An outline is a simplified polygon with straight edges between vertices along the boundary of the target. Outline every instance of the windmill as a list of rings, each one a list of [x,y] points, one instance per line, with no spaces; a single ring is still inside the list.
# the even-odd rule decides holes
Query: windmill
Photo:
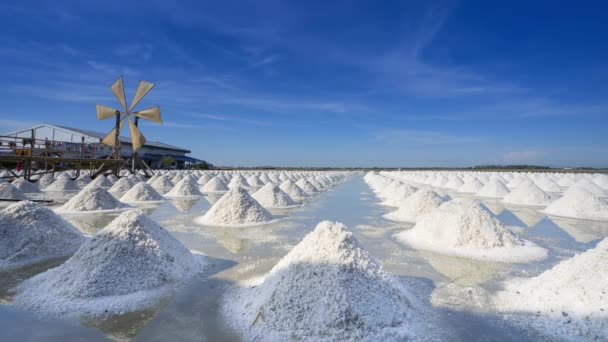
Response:
[[[131,160],[131,171],[134,172],[137,166],[141,167],[147,175],[147,170],[151,171],[148,165],[138,156],[137,151],[145,144],[146,140],[138,127],[139,118],[149,120],[157,123],[162,124],[162,120],[159,106],[137,111],[132,111],[136,106],[154,86],[154,84],[146,81],[140,80],[140,81],[130,105],[127,106],[122,75],[110,86],[111,91],[122,107],[122,111],[98,104],[96,106],[97,115],[98,121],[115,117],[116,121],[115,127],[102,139],[102,143],[109,146],[114,147],[114,157],[118,159],[122,158],[120,152],[120,131],[126,120],[129,128],[133,153],[127,162]]]

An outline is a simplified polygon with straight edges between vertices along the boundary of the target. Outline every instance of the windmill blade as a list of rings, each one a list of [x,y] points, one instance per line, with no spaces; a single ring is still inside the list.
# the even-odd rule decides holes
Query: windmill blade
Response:
[[[97,104],[96,106],[97,116],[98,120],[101,120],[113,117],[116,115],[117,110],[112,108]]]
[[[122,106],[123,107],[125,112],[127,111],[126,101],[124,88],[123,79],[121,75],[110,87],[112,92],[118,101]]]
[[[114,127],[102,140],[101,142],[106,145],[113,147],[115,147],[116,131],[116,127]],[[123,118],[120,123],[119,127],[122,129],[125,119],[126,118]]]
[[[134,115],[138,117],[162,124],[162,120],[159,106],[139,111],[132,113]]]
[[[128,119],[129,127],[132,143],[133,152],[137,151],[145,144],[146,140],[142,133],[141,132],[138,128],[128,116]]]
[[[146,81],[140,80],[134,96],[129,108],[130,112],[141,100],[154,86],[156,84]]]

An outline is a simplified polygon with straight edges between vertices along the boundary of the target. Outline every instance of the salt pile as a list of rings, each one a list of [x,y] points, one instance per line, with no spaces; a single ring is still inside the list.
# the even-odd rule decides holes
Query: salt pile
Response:
[[[71,256],[84,241],[84,237],[76,228],[56,214],[52,210],[28,201],[22,201],[9,206],[0,212],[0,260],[0,270],[17,267],[42,261],[48,259]]]
[[[481,188],[475,195],[480,197],[495,198],[502,198],[509,194],[509,191],[505,184],[499,180],[495,179],[492,179]]]
[[[468,193],[475,193],[482,189],[484,185],[484,184],[480,182],[477,178],[473,178],[473,179],[466,182],[457,189],[459,192]]]
[[[468,200],[453,200],[443,204],[429,213],[421,217],[413,228],[402,232],[396,235],[397,239],[407,243],[418,249],[428,250],[442,254],[454,255],[476,259],[506,262],[524,262],[546,258],[547,250],[536,245],[529,241],[521,239],[506,228],[504,224],[497,219],[477,202]]]
[[[91,177],[87,174],[86,173],[82,173],[75,181],[79,187],[84,187],[90,183],[92,181]]]
[[[77,183],[70,178],[66,174],[62,174],[52,183],[43,190],[48,191],[55,191],[59,192],[66,191],[76,191],[80,189]]]
[[[392,187],[382,192],[382,197],[386,198],[382,203],[383,205],[394,206],[399,206],[401,202],[402,202],[408,197],[412,195],[419,190],[419,189],[411,185],[403,183],[395,187]]]
[[[205,173],[198,179],[197,183],[202,186],[206,185],[212,178],[209,174]]]
[[[129,210],[119,216],[91,239],[83,244],[74,255],[63,264],[27,280],[18,287],[14,303],[17,307],[55,316],[101,316],[138,310],[157,303],[160,297],[169,294],[176,284],[199,271],[204,264],[200,257],[192,254],[184,246],[162,227],[150,219],[140,210]]]
[[[550,215],[573,218],[577,218],[595,220],[608,220],[608,199],[599,196],[583,187],[574,186],[565,192],[563,196],[550,204],[543,212]]]
[[[238,226],[257,225],[266,223],[272,219],[272,215],[265,209],[256,200],[252,198],[246,190],[242,188],[235,188],[230,190],[225,194],[202,216],[197,218],[195,222],[205,225],[224,226]]]
[[[95,187],[86,187],[67,202],[57,209],[57,212],[66,213],[73,213],[95,211],[105,211],[120,210],[128,208],[129,206],[119,201],[103,188]]]
[[[13,185],[10,183],[0,183],[0,200],[5,199],[25,199],[25,195],[18,189]]]
[[[167,191],[167,190],[171,189],[174,185],[169,176],[165,175],[162,175],[153,181],[150,185],[155,189],[161,192]]]
[[[117,182],[119,178],[115,175],[113,174],[109,174],[111,175],[106,176],[107,180],[111,182],[113,184]]]
[[[166,195],[166,197],[195,197],[202,196],[202,194],[197,183],[187,178],[184,178],[178,182]]]
[[[139,182],[124,194],[120,199],[120,201],[125,202],[155,202],[162,201],[163,197],[150,185],[144,182]]]
[[[574,184],[573,184],[571,188],[582,188],[598,196],[603,197],[608,196],[608,191],[605,190],[599,186],[595,183],[586,179],[582,179]]]
[[[307,200],[309,197],[302,189],[293,182],[290,180],[288,180],[280,184],[279,188],[287,194],[293,201],[297,203],[301,203]]]
[[[295,206],[296,204],[291,198],[276,185],[271,183],[268,183],[261,188],[251,196],[260,203],[263,207],[270,208],[285,208]]]
[[[103,175],[99,175],[86,186],[94,186],[106,188],[109,188],[114,185],[104,176]]]
[[[299,179],[295,184],[299,187],[309,196],[316,195],[319,191],[319,190],[307,180],[303,178]]]
[[[393,212],[384,215],[385,218],[390,220],[404,222],[416,222],[419,217],[427,213],[440,206],[444,201],[437,193],[427,188],[421,189],[398,204],[399,209]]]
[[[108,191],[113,194],[123,194],[127,192],[135,183],[130,178],[126,177],[121,177],[118,181],[113,184]]]
[[[248,179],[247,177],[247,182],[250,186],[257,187],[261,187],[265,185],[265,183],[264,182],[260,180],[260,178],[255,175],[251,175]]]
[[[547,205],[551,201],[551,197],[538,187],[535,183],[528,179],[527,179],[522,182],[510,193],[503,198],[503,202],[509,204],[523,205],[538,206],[543,206]]]
[[[494,299],[495,305],[500,311],[508,313],[508,318],[523,326],[531,328],[547,335],[557,340],[586,341],[608,341],[607,297],[608,281],[608,239],[606,238],[598,243],[596,247],[562,262],[534,278],[514,280],[506,284],[506,289],[498,293]]]
[[[549,178],[545,176],[541,176],[536,180],[533,182],[542,190],[546,192],[560,192],[561,190],[560,186],[554,181]]]
[[[55,179],[52,174],[48,173],[47,173],[38,180],[37,182],[39,189],[44,189],[55,181]]]
[[[411,338],[411,321],[415,318],[411,295],[393,276],[387,273],[360,245],[353,235],[341,223],[323,221],[285,256],[263,279],[228,293],[223,301],[222,312],[232,326],[243,334],[246,340],[254,341],[267,340],[277,341],[292,340],[314,341],[407,340]]]
[[[19,178],[10,183],[14,186],[19,190],[24,193],[36,193],[41,192],[36,184],[37,183],[32,183],[27,180],[23,178]]]
[[[183,175],[180,173],[179,173],[176,175],[172,178],[171,177],[171,182],[174,184],[178,183],[181,179],[182,181]]]
[[[247,182],[244,177],[240,175],[236,175],[236,176],[232,178],[228,185],[228,188],[231,189],[240,187],[245,188],[249,187],[250,186]]]
[[[219,178],[217,176],[213,178],[202,188],[202,191],[206,193],[210,193],[225,192],[229,190],[224,181]]]

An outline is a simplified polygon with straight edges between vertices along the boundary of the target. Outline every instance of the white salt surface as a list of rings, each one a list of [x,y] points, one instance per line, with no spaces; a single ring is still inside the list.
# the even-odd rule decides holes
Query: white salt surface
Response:
[[[10,205],[0,212],[0,270],[17,267],[42,261],[47,259],[71,256],[84,241],[84,237],[76,228],[56,214],[49,208],[27,201],[22,201]]]
[[[242,188],[233,188],[225,194],[202,216],[195,219],[195,222],[203,225],[224,226],[245,226],[265,224],[272,220],[272,216],[263,206],[250,196],[248,192]]]
[[[308,195],[298,186],[292,181],[291,180],[287,180],[280,184],[280,189],[286,193],[294,202],[301,203],[307,200],[308,199]]]
[[[213,178],[203,186],[202,191],[206,193],[212,193],[225,192],[229,190],[227,186],[223,180],[222,180],[217,176]]]
[[[163,196],[158,193],[152,186],[144,182],[140,182],[135,185],[123,195],[120,199],[120,201],[129,203],[132,202],[136,203],[149,202],[156,202],[164,200]]]
[[[0,199],[25,199],[25,195],[18,189],[13,185],[10,183],[0,183]]]
[[[429,250],[437,253],[461,256],[476,259],[506,262],[524,262],[543,259],[547,256],[547,250],[538,246],[532,242],[521,239],[513,233],[500,221],[477,202],[469,200],[453,200],[443,204],[429,213],[421,217],[413,228],[402,232],[396,235],[396,239],[407,243],[418,249]]]
[[[567,191],[566,191],[562,197],[553,202],[546,208],[542,212],[550,215],[563,217],[576,218],[595,220],[608,220],[608,199],[605,197],[601,197],[583,187],[574,186]]]
[[[507,317],[519,325],[533,329],[547,335],[549,339],[575,341],[608,341],[608,261],[608,237],[598,243],[596,247],[559,263],[552,268],[533,278],[511,280],[506,285],[506,289],[495,296],[494,301],[498,310],[507,313]]]
[[[197,197],[203,195],[200,190],[198,184],[194,181],[190,180],[186,178],[184,178],[178,182],[165,196],[168,197]]]
[[[15,180],[11,183],[11,184],[24,193],[38,193],[41,191],[40,190],[36,183],[33,183],[23,178],[19,178]]]
[[[80,317],[85,316],[102,316],[138,310],[154,305],[163,296],[169,294],[176,284],[200,271],[206,262],[202,256],[194,255],[162,227],[150,219],[140,210],[131,210],[122,214],[80,247],[76,253],[63,264],[27,280],[18,287],[14,303],[18,307],[47,315]]]
[[[482,189],[484,185],[484,184],[480,182],[477,178],[473,178],[472,180],[466,182],[458,188],[459,193],[460,192],[469,193],[475,193]]]
[[[37,182],[39,189],[44,189],[55,181],[55,179],[52,174],[48,173],[41,177]]]
[[[401,202],[395,204],[399,207],[396,211],[385,214],[384,218],[395,221],[404,222],[416,222],[418,218],[438,207],[445,201],[435,192],[427,188],[424,188],[419,190]]]
[[[59,192],[64,191],[76,191],[80,190],[80,189],[77,183],[69,178],[66,174],[62,174],[51,184],[45,188],[44,187],[44,191],[55,191]]]
[[[276,185],[272,183],[268,183],[261,188],[251,196],[260,203],[263,207],[270,208],[285,208],[292,207],[297,205],[289,196]]]
[[[109,187],[113,186],[113,183],[108,180],[105,176],[101,175],[99,175],[88,184],[87,186],[94,186],[106,188],[111,188]]]
[[[316,194],[320,191],[316,187],[307,180],[303,178],[294,183],[299,187],[309,196],[311,196]]]
[[[154,180],[150,185],[154,188],[159,191],[164,191],[170,189],[174,186],[174,184],[170,178],[170,177],[166,175],[162,175]]]
[[[550,203],[551,197],[538,187],[535,183],[528,179],[526,179],[519,184],[514,190],[503,198],[503,202],[509,204],[521,205],[538,206],[545,206]]]
[[[222,312],[231,326],[237,330],[249,341],[284,341],[288,340],[317,341],[369,341],[406,340],[412,337],[413,329],[410,323],[415,317],[413,301],[409,292],[377,263],[359,244],[352,234],[340,223],[323,221],[271,269],[263,279],[253,281],[228,293],[223,300]]]
[[[504,183],[496,179],[492,179],[481,188],[475,195],[480,197],[495,198],[502,198],[506,196],[510,192]]]
[[[105,211],[124,210],[130,207],[126,204],[121,202],[104,189],[99,187],[85,187],[85,188],[56,210],[57,212],[64,213],[99,212]]]
[[[110,188],[108,191],[113,194],[123,194],[125,193],[135,184],[133,180],[127,177],[122,177],[114,183]]]

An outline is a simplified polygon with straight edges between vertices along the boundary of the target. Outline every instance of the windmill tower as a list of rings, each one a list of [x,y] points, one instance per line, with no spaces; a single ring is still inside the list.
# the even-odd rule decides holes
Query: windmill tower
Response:
[[[116,121],[115,126],[102,140],[103,144],[113,147],[114,149],[113,157],[116,159],[122,159],[120,148],[120,131],[126,121],[128,123],[133,152],[127,163],[131,162],[131,172],[134,173],[137,168],[143,169],[147,176],[151,170],[147,164],[138,156],[137,151],[145,144],[146,140],[138,127],[139,118],[149,120],[157,123],[162,124],[162,120],[159,106],[154,107],[138,111],[132,111],[136,106],[154,86],[154,84],[146,81],[140,80],[140,81],[130,105],[127,105],[122,75],[110,86],[111,91],[122,107],[122,110],[120,110],[98,104],[96,106],[97,116],[98,120],[108,119],[114,117]]]

